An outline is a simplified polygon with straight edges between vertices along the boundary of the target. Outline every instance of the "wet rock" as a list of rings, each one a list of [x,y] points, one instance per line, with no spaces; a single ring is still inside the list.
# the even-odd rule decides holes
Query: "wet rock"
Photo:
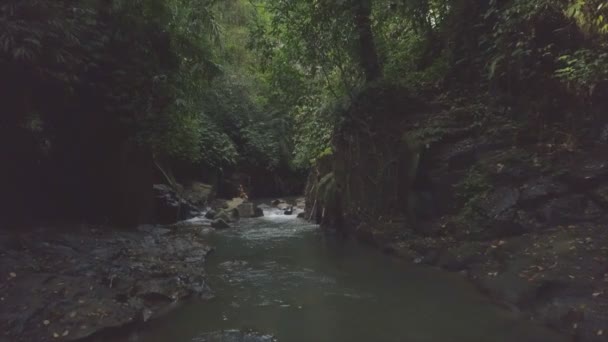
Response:
[[[197,337],[191,340],[194,342],[267,342],[278,341],[270,335],[265,335],[253,332],[242,332],[238,330],[226,330],[224,331],[206,333]]]
[[[255,211],[253,203],[248,202],[245,202],[240,204],[236,207],[240,218],[250,218],[255,216]]]
[[[215,220],[220,219],[226,222],[235,222],[239,220],[239,213],[237,209],[224,209],[220,211],[219,211],[215,217]]]
[[[264,216],[264,212],[262,208],[258,207],[255,207],[254,209],[254,213],[253,217],[262,217]]]
[[[298,218],[305,219],[306,217],[306,213],[304,212],[302,212],[298,214],[297,217]]]
[[[199,207],[204,207],[208,202],[212,200],[214,193],[213,186],[199,182],[193,182],[185,187],[183,192],[184,198],[195,205]]]
[[[211,223],[211,227],[217,229],[225,229],[230,228],[230,225],[224,220],[220,218],[215,220]]]
[[[286,203],[286,201],[282,199],[275,199],[277,200],[273,200],[271,203],[272,206],[276,207],[280,204],[282,203]]]
[[[472,241],[468,242],[465,242],[449,248],[441,253],[440,254],[437,260],[437,264],[442,267],[451,271],[458,271],[466,269],[472,264],[477,263],[483,260],[485,251],[487,250],[487,246],[481,242]]]
[[[294,209],[291,205],[291,207],[289,207],[284,210],[284,214],[287,215],[293,215],[294,211]]]
[[[271,202],[272,206],[276,207],[277,209],[284,210],[288,209],[291,206],[285,200],[281,199],[278,199]]]
[[[208,297],[211,293],[206,283],[203,265],[210,248],[201,242],[191,230],[168,230],[160,227],[142,226],[137,231],[127,232],[104,227],[100,229],[85,227],[71,230],[65,233],[43,230],[19,234],[19,245],[1,250],[0,269],[1,274],[16,274],[13,278],[0,278],[0,288],[2,292],[2,304],[0,308],[0,329],[9,341],[41,341],[54,340],[52,331],[68,332],[64,339],[77,340],[136,323],[172,308],[174,302],[190,296]]]
[[[204,217],[208,219],[214,219],[217,214],[217,212],[215,210],[211,209],[206,212]]]
[[[296,208],[301,209],[299,210],[304,210],[306,206],[306,199],[303,197],[301,197],[296,199]]]
[[[169,186],[164,184],[163,184],[155,184],[153,187],[155,195],[156,221],[162,224],[169,224],[195,217],[199,214],[198,208],[197,208],[181,197]]]
[[[245,203],[245,199],[238,197],[237,197],[230,200],[225,203],[225,209],[231,210],[236,209],[242,204]]]

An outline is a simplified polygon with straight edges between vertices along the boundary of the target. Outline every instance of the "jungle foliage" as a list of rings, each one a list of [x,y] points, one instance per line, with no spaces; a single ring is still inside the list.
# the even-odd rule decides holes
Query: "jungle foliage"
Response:
[[[341,125],[352,119],[344,116],[353,98],[372,83],[390,82],[420,94],[436,93],[457,88],[489,93],[510,106],[533,103],[534,120],[549,121],[581,114],[573,109],[601,99],[596,92],[608,78],[608,6],[600,0],[185,0],[5,0],[0,6],[0,71],[0,95],[4,103],[0,126],[4,152],[15,154],[13,178],[23,169],[56,170],[52,175],[85,173],[113,161],[109,156],[123,153],[126,146],[132,146],[155,159],[177,161],[215,172],[247,166],[271,170],[279,168],[306,169],[330,148],[330,141]]]

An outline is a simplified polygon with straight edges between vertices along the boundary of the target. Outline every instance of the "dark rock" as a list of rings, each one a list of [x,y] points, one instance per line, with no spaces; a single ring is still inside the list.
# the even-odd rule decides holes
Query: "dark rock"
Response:
[[[285,200],[281,199],[278,199],[271,202],[272,206],[273,206],[281,210],[285,210],[289,208],[291,206]]]
[[[473,139],[467,139],[456,143],[447,145],[441,148],[437,155],[437,159],[446,165],[451,169],[459,169],[471,165],[476,159],[476,152],[478,143]]]
[[[298,214],[297,217],[298,218],[300,218],[305,219],[306,217],[306,213],[304,212],[302,212]]]
[[[439,254],[436,264],[451,271],[460,271],[469,268],[471,264],[481,262],[484,257],[484,253],[487,248],[483,243],[473,241],[462,243],[456,246],[451,247]]]
[[[587,187],[594,186],[601,182],[608,181],[608,154],[605,149],[601,149],[593,154],[598,154],[584,159],[575,161],[572,166],[565,175],[565,179],[571,183],[573,189],[579,191]]]
[[[600,139],[599,137],[600,142],[604,143],[608,143],[608,124],[605,124],[601,130],[600,135]]]
[[[210,219],[214,219],[217,214],[217,212],[215,210],[212,209],[208,210],[205,214],[205,218]]]
[[[197,337],[191,340],[194,342],[272,342],[277,340],[270,335],[263,335],[258,333],[252,332],[247,332],[247,333],[236,330],[225,330],[223,331],[206,333]]]
[[[292,207],[288,207],[288,208],[284,210],[284,214],[287,215],[293,215],[294,211],[294,208]]]
[[[239,220],[240,218],[238,210],[236,208],[234,209],[225,209],[219,212],[216,218],[221,218],[228,222],[235,222]]]
[[[275,199],[277,200],[273,200],[271,203],[272,206],[277,207],[279,204],[286,203],[286,201],[282,199]]]
[[[567,190],[567,186],[564,185],[553,179],[545,178],[541,178],[527,183],[522,186],[520,190],[521,194],[520,200],[523,202],[532,202],[534,203],[557,195],[564,194]]]
[[[225,229],[230,228],[230,225],[224,220],[220,218],[215,220],[211,223],[211,227],[213,228],[220,229]]]
[[[165,229],[152,226],[142,226],[139,231],[125,232],[107,228],[94,230],[87,227],[71,229],[68,233],[35,231],[20,235],[20,249],[6,249],[0,261],[0,269],[12,272],[16,275],[11,279],[0,279],[0,286],[3,290],[3,302],[0,308],[0,328],[7,340],[18,342],[23,341],[47,341],[52,338],[47,327],[42,325],[42,320],[49,319],[53,328],[60,332],[69,331],[68,340],[78,340],[101,334],[107,330],[129,326],[144,319],[149,319],[176,306],[171,303],[192,296],[208,297],[211,293],[206,284],[203,264],[210,249],[199,240],[196,235],[182,229],[168,234]]]
[[[483,202],[481,203],[480,208],[485,216],[494,219],[498,218],[505,213],[510,209],[512,209],[517,205],[520,195],[518,190],[507,187],[503,187],[495,190],[489,195],[485,198]]]
[[[255,207],[254,209],[254,213],[253,217],[262,217],[264,216],[264,212],[262,208],[258,207]]]
[[[175,222],[192,218],[199,214],[199,210],[177,194],[170,186],[163,184],[154,184],[153,189],[155,194],[156,222],[163,224],[170,224]]]
[[[549,224],[561,224],[592,220],[600,217],[603,213],[602,209],[585,195],[571,195],[569,196],[557,198],[549,201],[539,210],[539,214],[543,221]]]

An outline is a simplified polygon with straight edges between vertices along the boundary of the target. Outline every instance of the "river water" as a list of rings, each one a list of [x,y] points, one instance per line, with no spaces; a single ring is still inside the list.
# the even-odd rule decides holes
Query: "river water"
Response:
[[[516,314],[494,304],[480,293],[460,275],[408,263],[390,257],[352,241],[346,241],[325,236],[317,227],[297,218],[267,211],[264,218],[241,220],[237,227],[211,234],[208,240],[217,250],[210,256],[207,266],[210,286],[216,294],[215,299],[190,302],[128,336],[127,341],[166,342],[188,342],[201,333],[229,329],[252,330],[274,335],[280,342],[391,342],[559,342],[567,340],[540,326],[521,318]]]

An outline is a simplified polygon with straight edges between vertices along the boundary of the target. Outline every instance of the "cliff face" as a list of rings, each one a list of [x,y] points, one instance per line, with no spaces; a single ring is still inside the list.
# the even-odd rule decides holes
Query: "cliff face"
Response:
[[[596,125],[581,121],[569,127],[562,122],[538,125],[529,117],[523,120],[479,97],[474,100],[451,97],[422,101],[409,98],[403,90],[392,87],[375,87],[363,92],[352,104],[334,138],[332,155],[323,159],[309,179],[308,194],[308,215],[328,229],[334,229],[373,244],[390,253],[418,262],[442,266],[450,270],[464,272],[492,295],[525,310],[561,330],[578,336],[584,341],[600,340],[608,323],[608,249],[608,232],[605,228],[608,221],[608,147]]]

